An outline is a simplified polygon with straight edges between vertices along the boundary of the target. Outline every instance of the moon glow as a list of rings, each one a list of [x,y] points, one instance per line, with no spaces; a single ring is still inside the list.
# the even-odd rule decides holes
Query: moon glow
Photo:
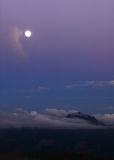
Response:
[[[32,36],[32,32],[30,30],[26,30],[24,34],[25,34],[25,37],[30,38]]]

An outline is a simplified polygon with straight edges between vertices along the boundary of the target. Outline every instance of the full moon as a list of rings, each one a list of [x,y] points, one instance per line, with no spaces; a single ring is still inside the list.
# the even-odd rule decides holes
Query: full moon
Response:
[[[30,38],[32,36],[32,32],[30,30],[26,30],[24,34],[25,34],[25,37]]]

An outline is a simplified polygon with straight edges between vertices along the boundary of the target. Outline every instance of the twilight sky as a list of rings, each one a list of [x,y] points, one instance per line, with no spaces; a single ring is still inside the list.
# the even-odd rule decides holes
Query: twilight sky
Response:
[[[52,108],[68,110],[77,110],[89,113],[114,113],[114,0],[38,0],[0,0],[0,110],[5,111],[11,111],[18,107],[21,107],[30,111],[34,110],[42,112],[47,108]],[[28,39],[24,37],[24,31],[29,28],[32,32],[32,37]]]

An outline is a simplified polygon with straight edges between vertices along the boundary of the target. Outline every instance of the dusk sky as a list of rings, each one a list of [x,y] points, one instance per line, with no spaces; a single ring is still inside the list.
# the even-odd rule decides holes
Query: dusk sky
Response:
[[[0,0],[0,110],[3,111],[8,112],[20,107],[30,111],[34,110],[42,113],[46,108],[53,108],[67,110],[76,110],[87,113],[114,113],[114,0],[28,0]],[[24,32],[29,29],[33,35],[29,38],[25,37]]]

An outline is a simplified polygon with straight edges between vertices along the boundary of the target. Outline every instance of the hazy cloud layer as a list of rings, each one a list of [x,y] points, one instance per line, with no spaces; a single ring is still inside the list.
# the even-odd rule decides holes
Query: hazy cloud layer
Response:
[[[66,118],[66,115],[70,113],[74,113],[78,112],[73,110],[68,112],[64,110],[50,109],[46,109],[44,114],[41,114],[35,111],[30,112],[26,111],[21,108],[17,108],[14,112],[10,113],[8,113],[0,112],[0,127],[3,128],[7,128],[12,127],[16,128],[23,127],[29,127],[46,128],[63,128],[72,129],[87,128],[91,129],[104,128],[105,126],[104,127],[100,126],[96,126],[88,123],[87,121],[76,118],[77,119],[70,119]],[[98,114],[93,116],[97,117],[100,120],[107,123],[108,124],[114,124],[114,114],[108,114],[102,115]]]
[[[77,82],[73,84],[69,85],[66,85],[65,88],[68,89],[74,89],[80,87],[87,87],[96,88],[109,87],[114,87],[114,80],[110,80],[112,81],[89,81]]]
[[[42,86],[40,86],[36,89],[39,91],[49,91],[50,89],[50,88]]]

